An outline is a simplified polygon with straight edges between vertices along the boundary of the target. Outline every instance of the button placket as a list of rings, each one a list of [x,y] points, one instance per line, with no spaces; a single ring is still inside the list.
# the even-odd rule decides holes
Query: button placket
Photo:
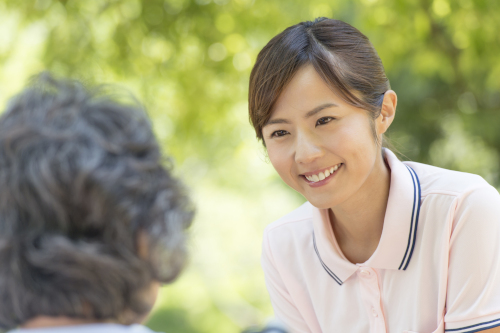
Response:
[[[381,307],[381,294],[378,282],[376,271],[368,267],[360,267],[357,273],[359,280],[361,294],[369,317],[370,327],[370,333],[385,333],[386,331],[385,319]]]

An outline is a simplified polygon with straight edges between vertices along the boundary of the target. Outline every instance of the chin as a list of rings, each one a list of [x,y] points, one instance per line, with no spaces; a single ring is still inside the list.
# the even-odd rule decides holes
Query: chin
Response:
[[[324,199],[320,198],[305,198],[315,207],[319,209],[328,209],[333,207],[337,205],[339,203],[335,200],[325,198]]]

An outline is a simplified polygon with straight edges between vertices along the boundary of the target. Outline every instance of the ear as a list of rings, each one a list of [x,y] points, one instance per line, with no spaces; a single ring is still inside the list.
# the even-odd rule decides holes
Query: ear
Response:
[[[148,234],[143,230],[141,229],[137,232],[136,245],[137,254],[141,259],[146,260],[148,259],[150,255],[149,246],[149,239]]]
[[[376,120],[377,134],[380,135],[386,132],[389,127],[394,119],[396,111],[397,103],[397,95],[393,90],[389,90],[385,92],[383,100],[381,112],[379,116]]]

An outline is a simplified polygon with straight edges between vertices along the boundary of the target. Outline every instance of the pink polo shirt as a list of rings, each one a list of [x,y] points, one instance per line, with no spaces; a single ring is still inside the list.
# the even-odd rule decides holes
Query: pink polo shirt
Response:
[[[478,332],[500,325],[500,194],[479,176],[447,170],[414,162],[400,162],[392,152],[386,149],[385,157],[391,170],[390,194],[380,243],[370,259],[361,264],[353,264],[344,257],[335,239],[326,210],[320,210],[307,203],[268,226],[264,234],[262,261],[267,286],[276,316],[291,328],[292,332],[379,333],[383,332],[454,333]]]

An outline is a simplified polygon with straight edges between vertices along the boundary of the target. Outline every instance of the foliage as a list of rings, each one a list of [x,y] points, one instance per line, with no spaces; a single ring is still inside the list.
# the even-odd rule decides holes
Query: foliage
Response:
[[[156,329],[171,332],[235,332],[246,326],[261,323],[272,314],[260,271],[258,260],[262,229],[266,224],[296,206],[303,200],[283,186],[272,170],[248,123],[246,98],[249,72],[258,52],[270,38],[291,24],[321,16],[334,17],[351,23],[369,37],[382,58],[393,88],[399,95],[398,114],[389,136],[401,153],[416,161],[479,174],[499,187],[500,151],[500,42],[500,4],[497,0],[293,0],[108,0],[38,0],[34,1],[0,0],[0,103],[22,88],[30,76],[44,69],[96,83],[118,83],[135,93],[147,105],[157,135],[167,152],[174,157],[178,171],[191,187],[200,212],[192,232],[192,260],[186,272],[175,285],[164,288],[149,324]]]

